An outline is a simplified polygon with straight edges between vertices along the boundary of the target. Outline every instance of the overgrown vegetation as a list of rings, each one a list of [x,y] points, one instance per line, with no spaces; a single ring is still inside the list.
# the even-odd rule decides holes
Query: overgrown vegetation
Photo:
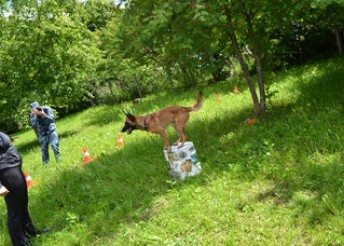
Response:
[[[245,83],[233,80],[185,91],[165,92],[145,98],[141,105],[124,104],[113,106],[97,106],[57,121],[64,161],[60,163],[51,162],[47,167],[42,167],[39,147],[33,131],[27,129],[15,134],[18,138],[16,145],[24,157],[24,170],[28,170],[35,183],[29,193],[31,214],[38,227],[52,227],[54,231],[32,241],[37,245],[292,245],[344,245],[343,225],[344,183],[343,151],[344,125],[343,108],[344,104],[342,80],[344,76],[344,59],[337,58],[309,64],[274,74],[269,74],[269,89],[272,96],[268,101],[270,110],[264,119],[253,125],[246,125],[245,120],[253,115],[250,94]],[[188,128],[189,137],[194,143],[203,168],[201,175],[177,183],[169,177],[162,152],[163,142],[158,136],[142,132],[134,132],[131,136],[123,135],[125,148],[116,147],[117,135],[125,119],[121,109],[130,107],[133,112],[142,114],[151,112],[168,105],[192,105],[199,89],[203,90],[205,101],[203,109],[192,114]],[[6,227],[6,220],[2,219],[0,225],[0,245],[10,245]],[[86,166],[82,164],[84,146],[95,160]],[[5,219],[4,201],[0,200],[0,215]],[[238,96],[232,93],[236,84],[241,92]],[[217,102],[217,92],[222,94],[222,103]],[[176,136],[172,129],[169,134],[172,138]]]
[[[238,58],[245,79],[249,86],[257,116],[266,110],[266,84],[265,72],[284,69],[297,62],[304,62],[314,58],[331,56],[343,53],[343,0],[316,1],[306,0],[302,1],[288,0],[265,1],[249,0],[225,1],[212,0],[172,1],[138,0],[122,1],[101,0],[83,1],[77,0],[59,1],[55,0],[43,1],[31,0],[29,1],[0,1],[0,115],[0,127],[3,131],[12,132],[28,125],[25,112],[31,102],[36,100],[54,107],[61,117],[94,105],[119,103],[125,100],[148,96],[157,92],[191,88],[206,83],[217,83],[230,78],[234,71],[233,60]]]

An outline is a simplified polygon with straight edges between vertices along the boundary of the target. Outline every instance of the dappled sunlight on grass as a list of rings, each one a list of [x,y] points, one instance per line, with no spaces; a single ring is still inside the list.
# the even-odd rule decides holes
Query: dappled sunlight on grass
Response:
[[[173,92],[144,98],[142,105],[135,105],[130,102],[119,105],[94,107],[80,113],[58,120],[57,125],[63,158],[61,164],[53,161],[43,168],[38,142],[32,130],[22,131],[16,144],[24,158],[24,169],[28,169],[36,184],[30,191],[30,209],[33,218],[39,227],[52,226],[55,232],[35,239],[35,243],[45,245],[87,245],[91,242],[95,245],[225,245],[238,244],[243,245],[342,244],[343,204],[343,182],[344,168],[343,141],[344,135],[343,98],[344,88],[337,80],[343,76],[342,58],[312,64],[274,75],[270,88],[277,93],[268,100],[268,115],[249,126],[245,121],[253,116],[251,96],[243,84],[239,84],[240,95],[233,94],[234,82],[221,83],[184,92]],[[134,131],[131,135],[123,134],[124,147],[117,147],[117,135],[123,126],[125,117],[122,111],[127,108],[138,114],[146,114],[171,105],[192,106],[200,89],[204,95],[204,105],[200,111],[191,113],[187,131],[189,140],[193,142],[202,165],[202,173],[198,176],[179,182],[172,180],[168,173],[163,154],[164,143],[159,136],[141,131]],[[83,165],[83,147],[87,148],[88,152],[95,160],[87,165]],[[172,128],[167,132],[172,142],[178,137]],[[4,203],[0,203],[0,211],[4,211]],[[221,103],[217,97],[217,93],[221,93]],[[5,231],[3,223],[0,228]]]

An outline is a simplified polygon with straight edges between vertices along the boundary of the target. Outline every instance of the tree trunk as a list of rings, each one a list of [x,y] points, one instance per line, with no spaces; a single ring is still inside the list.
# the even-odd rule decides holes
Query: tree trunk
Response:
[[[258,47],[254,47],[254,54],[256,66],[256,69],[258,77],[258,82],[260,94],[259,111],[258,113],[259,115],[265,112],[266,110],[266,102],[265,87],[265,83],[263,78],[263,74],[261,60]],[[254,46],[256,46],[255,44]]]
[[[335,34],[337,46],[339,54],[343,54],[343,50],[344,50],[343,46],[344,42],[343,37],[343,33],[337,25],[335,28]]]
[[[228,26],[229,32],[233,47],[234,47],[237,58],[239,61],[242,69],[244,73],[245,78],[248,84],[251,94],[254,106],[255,113],[258,117],[259,113],[259,101],[251,76],[250,76],[248,67],[244,60],[244,58],[239,46],[237,39],[230,16],[228,16]]]
[[[113,92],[111,80],[108,80],[107,83],[108,84],[112,99],[115,105],[116,101],[115,96]]]
[[[266,110],[266,99],[265,88],[265,84],[263,76],[262,64],[261,60],[260,51],[259,45],[254,33],[252,21],[249,13],[247,11],[246,14],[246,21],[248,25],[248,36],[251,38],[253,46],[253,54],[255,62],[258,80],[258,83],[260,95],[259,101],[258,116],[265,112]]]

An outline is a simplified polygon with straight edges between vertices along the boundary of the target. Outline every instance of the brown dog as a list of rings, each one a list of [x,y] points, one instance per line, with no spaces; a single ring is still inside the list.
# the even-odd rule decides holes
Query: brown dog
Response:
[[[148,131],[152,133],[159,134],[164,141],[168,152],[170,152],[171,148],[170,142],[166,134],[166,128],[171,124],[178,133],[178,139],[176,143],[179,143],[182,139],[182,144],[178,147],[182,147],[187,139],[186,128],[190,115],[190,112],[199,110],[203,103],[202,91],[198,92],[198,100],[196,105],[192,107],[173,106],[167,107],[151,114],[146,115],[142,116],[136,116],[126,113],[126,120],[122,132],[126,132],[130,135],[133,130],[144,130]]]

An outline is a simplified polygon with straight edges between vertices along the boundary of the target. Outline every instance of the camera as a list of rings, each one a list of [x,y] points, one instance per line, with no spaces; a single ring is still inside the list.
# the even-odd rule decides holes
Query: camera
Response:
[[[38,111],[42,111],[42,108],[40,107],[37,108]]]

